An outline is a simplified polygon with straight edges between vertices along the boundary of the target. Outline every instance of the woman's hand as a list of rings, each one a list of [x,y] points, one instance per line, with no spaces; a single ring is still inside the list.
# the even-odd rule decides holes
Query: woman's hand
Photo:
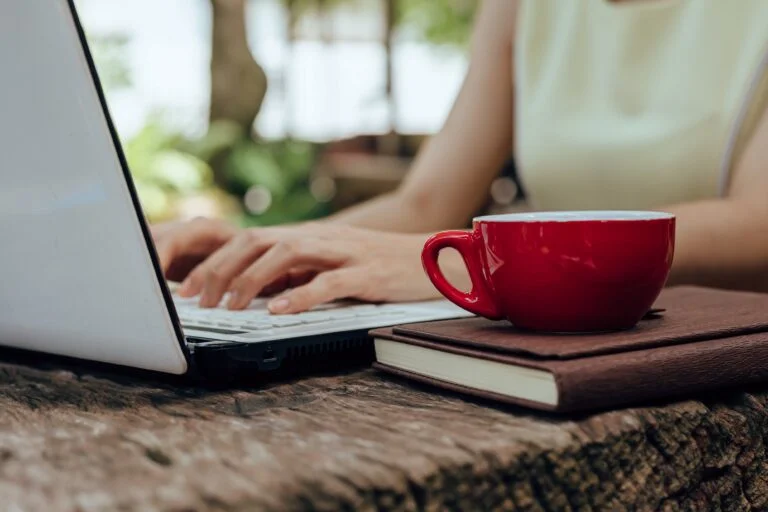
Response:
[[[236,227],[223,221],[203,218],[198,218],[190,221],[176,221],[152,225],[150,228],[164,275],[169,280],[179,282],[186,278],[190,272],[209,256],[233,238],[238,232]]]
[[[227,229],[217,241],[229,236],[227,241],[194,268],[184,280],[178,293],[185,297],[200,296],[201,307],[216,307],[228,292],[227,308],[244,309],[254,297],[272,292],[284,292],[269,303],[272,313],[297,313],[336,299],[351,298],[374,302],[423,300],[435,298],[438,294],[422,270],[420,255],[426,236],[385,233],[331,224],[304,224],[296,226],[245,229],[230,237]],[[177,228],[166,242],[173,247],[208,247],[212,226],[203,226],[199,220],[197,225]],[[180,252],[173,252],[173,257],[180,258]]]

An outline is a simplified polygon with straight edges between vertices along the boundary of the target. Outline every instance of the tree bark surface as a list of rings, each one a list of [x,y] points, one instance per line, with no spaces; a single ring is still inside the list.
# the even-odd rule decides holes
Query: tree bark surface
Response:
[[[310,377],[253,388],[211,390],[180,383],[46,359],[9,354],[0,359],[0,510],[93,511],[397,510],[514,510],[521,511],[614,510],[766,510],[768,506],[768,471],[765,448],[768,431],[768,391],[728,392],[707,398],[568,418],[550,416],[473,400],[403,381],[369,370]]]
[[[247,0],[211,0],[212,8],[211,96],[210,101],[210,121],[233,121],[243,129],[246,134],[250,134],[255,120],[259,112],[267,91],[267,78],[263,69],[254,58],[248,44],[246,16]]]

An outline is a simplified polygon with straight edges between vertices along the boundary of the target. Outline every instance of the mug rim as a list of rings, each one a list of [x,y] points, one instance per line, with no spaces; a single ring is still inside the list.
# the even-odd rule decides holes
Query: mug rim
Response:
[[[675,215],[671,213],[662,211],[626,210],[585,210],[581,211],[557,211],[523,212],[480,216],[474,218],[472,222],[492,222],[497,223],[520,222],[559,222],[563,223],[572,222],[630,222],[675,219]]]

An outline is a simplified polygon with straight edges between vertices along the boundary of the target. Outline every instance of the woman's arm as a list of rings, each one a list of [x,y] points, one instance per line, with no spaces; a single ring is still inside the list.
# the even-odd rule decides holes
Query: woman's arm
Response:
[[[740,160],[736,163],[727,198],[671,206],[665,210],[677,214],[677,231],[676,252],[669,284],[692,284],[768,292],[768,114],[766,112]]]
[[[512,0],[485,0],[476,20],[469,69],[455,104],[441,132],[429,141],[419,154],[405,181],[397,191],[333,215],[328,220],[332,222],[380,230],[419,233],[463,226],[485,201],[489,187],[511,150],[513,138],[513,44],[517,2]]]

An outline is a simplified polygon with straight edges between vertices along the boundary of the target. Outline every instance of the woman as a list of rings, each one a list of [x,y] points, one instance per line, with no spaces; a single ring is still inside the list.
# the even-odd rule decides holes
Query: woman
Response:
[[[200,296],[201,306],[216,306],[230,290],[229,308],[242,309],[256,295],[283,291],[269,303],[273,313],[296,313],[330,300],[347,297],[378,301],[420,300],[438,296],[421,269],[419,254],[429,232],[464,226],[485,201],[490,184],[513,146],[520,176],[532,206],[539,210],[586,209],[660,209],[677,214],[676,254],[669,282],[768,291],[768,116],[764,115],[768,99],[768,1],[723,2],[719,0],[484,0],[476,22],[469,72],[444,128],[420,153],[406,181],[396,192],[350,209],[319,223],[243,231],[218,221],[200,220],[156,226],[154,233],[161,259],[170,279],[184,279],[181,295]],[[457,283],[465,281],[463,263],[454,255],[443,263],[445,273]]]

